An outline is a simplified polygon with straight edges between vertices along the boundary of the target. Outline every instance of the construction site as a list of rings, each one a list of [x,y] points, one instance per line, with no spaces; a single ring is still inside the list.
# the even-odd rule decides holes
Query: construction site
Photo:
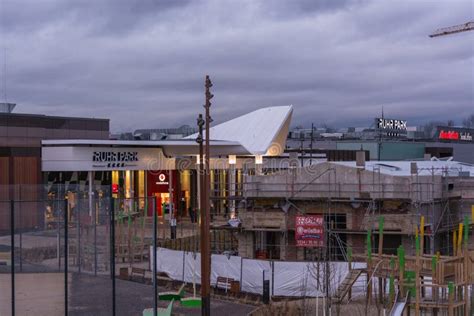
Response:
[[[247,315],[474,315],[474,165],[421,152],[422,159],[382,159],[381,150],[390,141],[398,144],[390,150],[408,150],[410,143],[399,138],[401,129],[406,133],[406,121],[381,117],[373,132],[379,135],[372,143],[378,154],[359,148],[326,151],[314,148],[288,149],[286,144],[293,112],[293,105],[261,108],[211,127],[211,79],[205,76],[205,113],[197,116],[198,132],[180,139],[132,140],[107,139],[106,122],[97,121],[97,131],[88,138],[78,139],[70,135],[84,135],[74,122],[58,129],[55,119],[36,131],[72,137],[64,139],[35,139],[35,148],[17,146],[25,150],[4,150],[8,155],[0,157],[0,256],[0,291],[0,315],[62,315],[75,314],[98,315],[208,315],[212,314]],[[430,38],[474,30],[473,21],[464,24],[435,31]],[[14,126],[11,119],[8,128],[21,134],[26,126]]]

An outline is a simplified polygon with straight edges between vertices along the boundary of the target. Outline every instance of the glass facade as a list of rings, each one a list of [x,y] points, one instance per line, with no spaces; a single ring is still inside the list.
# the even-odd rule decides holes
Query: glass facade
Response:
[[[124,211],[143,211],[147,209],[148,216],[152,215],[152,205],[146,202],[146,197],[156,198],[156,211],[159,216],[168,216],[171,207],[177,218],[196,215],[199,207],[198,195],[199,191],[199,178],[196,170],[189,169],[180,171],[176,170],[156,170],[152,171],[134,170],[92,171],[90,176],[88,172],[45,172],[44,177],[49,199],[56,199],[72,194],[72,200],[81,192],[89,194],[89,180],[92,179],[92,193],[97,196],[110,197],[123,201],[133,200],[135,205],[129,205],[124,201],[122,206]],[[227,217],[236,209],[231,197],[241,195],[243,172],[239,169],[216,169],[211,171],[211,214]]]

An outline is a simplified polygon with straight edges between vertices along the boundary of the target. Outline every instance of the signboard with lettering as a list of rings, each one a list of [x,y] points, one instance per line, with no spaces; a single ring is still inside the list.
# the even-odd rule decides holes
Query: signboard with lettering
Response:
[[[132,151],[94,151],[92,155],[92,160],[95,164],[94,167],[105,167],[109,168],[128,167],[135,166],[134,162],[138,162],[139,160],[138,152],[136,151],[130,152]]]
[[[405,137],[407,133],[407,121],[405,120],[392,119],[380,118],[375,118],[375,127],[378,132],[383,136],[390,137]]]
[[[439,140],[448,141],[471,142],[473,142],[473,138],[474,130],[472,129],[463,128],[449,127],[438,127],[437,139]]]
[[[296,247],[324,247],[324,219],[323,215],[305,215],[303,216],[296,216],[295,221],[295,229]]]
[[[165,157],[161,148],[120,147],[87,147],[73,146],[69,147],[42,147],[42,171],[100,171],[123,170],[167,170],[175,168],[175,159]]]

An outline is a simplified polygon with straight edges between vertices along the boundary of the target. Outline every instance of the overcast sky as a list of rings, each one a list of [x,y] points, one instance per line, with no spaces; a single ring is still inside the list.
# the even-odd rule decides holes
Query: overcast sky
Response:
[[[17,112],[110,118],[112,131],[125,131],[140,128],[170,127],[182,124],[193,124],[204,100],[203,83],[205,75],[209,74],[214,84],[212,113],[216,123],[261,107],[294,104],[293,125],[327,124],[334,126],[354,125],[359,126],[370,125],[383,106],[387,117],[408,119],[410,125],[433,119],[442,120],[453,119],[458,123],[474,110],[474,31],[431,39],[427,36],[437,28],[463,23],[474,19],[473,0],[374,0],[360,1],[342,0],[228,1],[220,0],[190,1],[166,0],[0,0],[1,36],[1,56],[7,51],[6,68],[0,67],[1,81],[0,100],[4,100],[4,83],[7,101],[17,103]]]

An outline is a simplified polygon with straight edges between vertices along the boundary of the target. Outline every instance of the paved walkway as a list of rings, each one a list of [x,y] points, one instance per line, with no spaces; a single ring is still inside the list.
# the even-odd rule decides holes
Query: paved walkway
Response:
[[[110,315],[111,305],[112,300],[111,295],[112,288],[111,280],[108,278],[74,274],[72,284],[70,308],[70,315]],[[143,309],[153,307],[153,287],[150,285],[116,279],[117,296],[116,301],[117,315],[123,316],[134,315],[141,315]],[[257,307],[225,301],[211,300],[211,313],[214,315],[224,315],[229,316],[246,315]],[[200,309],[194,309],[184,308],[180,306],[179,302],[174,303],[173,313],[181,315],[201,315]],[[159,301],[159,307],[166,307],[169,302],[163,301]]]
[[[17,273],[15,276],[15,303],[15,307],[16,315],[29,316],[39,316],[43,315],[54,316],[59,316],[64,315],[64,273]],[[11,279],[10,274],[0,274],[0,315],[11,315]]]

